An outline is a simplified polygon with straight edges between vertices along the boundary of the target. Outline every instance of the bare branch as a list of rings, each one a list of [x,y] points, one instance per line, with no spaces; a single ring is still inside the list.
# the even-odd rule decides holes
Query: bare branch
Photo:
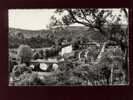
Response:
[[[84,12],[83,9],[80,10],[82,14],[83,15],[85,20],[90,24],[92,24],[92,22],[90,22],[87,18],[87,17]]]
[[[126,17],[127,19],[128,17],[128,10],[127,12],[126,8],[122,8],[122,10],[124,13]]]
[[[71,9],[67,9],[67,10],[71,16],[75,23],[83,24],[84,25],[92,28],[93,27],[92,24],[81,21],[78,20],[74,15]]]

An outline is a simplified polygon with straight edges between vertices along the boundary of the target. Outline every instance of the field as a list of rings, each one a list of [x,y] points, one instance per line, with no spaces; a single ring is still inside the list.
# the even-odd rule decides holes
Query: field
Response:
[[[73,26],[75,27],[69,27],[65,29],[42,30],[36,31],[25,30],[12,28],[9,29],[9,74],[10,78],[9,83],[10,86],[29,85],[48,85],[55,86],[62,85],[64,86],[69,85],[80,86],[78,85],[87,86],[112,85],[125,85],[129,83],[125,79],[126,75],[122,67],[122,62],[126,59],[123,59],[124,55],[120,47],[114,43],[110,42],[106,43],[107,40],[108,39],[101,34],[96,34],[99,32],[95,30],[90,30],[86,27]],[[61,55],[60,54],[63,48],[68,46],[72,46],[72,50],[68,53]],[[20,48],[20,45],[24,45]]]

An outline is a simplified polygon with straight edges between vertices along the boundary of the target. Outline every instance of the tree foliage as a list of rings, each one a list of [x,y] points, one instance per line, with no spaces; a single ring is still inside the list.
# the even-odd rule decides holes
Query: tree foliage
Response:
[[[20,59],[20,63],[29,63],[31,59],[32,55],[32,48],[31,50],[30,46],[26,45],[20,45],[18,49],[17,55],[18,59],[19,61]]]
[[[107,40],[115,41],[122,51],[125,56],[124,57],[123,65],[122,65],[126,73],[128,72],[128,25],[127,26],[122,24],[127,24],[128,24],[128,14],[128,9],[124,8],[114,9],[107,9],[91,8],[81,9],[83,8],[73,9],[69,8],[67,9],[56,9],[55,13],[56,13],[53,17],[52,15],[51,24],[51,28],[53,24],[53,26],[68,26],[74,23],[82,24],[82,25],[86,26],[90,29],[99,31],[99,33],[100,33],[107,38]],[[62,17],[59,20],[56,16],[57,15]],[[129,75],[127,74],[126,74],[127,76]],[[123,26],[125,27],[124,29]],[[116,13],[117,11],[117,15]],[[124,22],[126,23],[123,23]],[[60,23],[62,24],[59,24]],[[108,28],[105,28],[106,27]]]

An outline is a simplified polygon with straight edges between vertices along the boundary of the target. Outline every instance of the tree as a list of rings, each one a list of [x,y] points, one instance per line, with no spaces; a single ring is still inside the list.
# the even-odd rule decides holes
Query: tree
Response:
[[[126,26],[124,30],[124,28],[122,28],[123,20],[125,20],[126,25],[128,22],[128,9],[124,8],[114,9],[100,9],[96,8],[78,9],[73,9],[67,8],[69,9],[56,9],[55,13],[62,16],[59,20],[54,14],[51,19],[51,26],[59,26],[59,25],[63,26],[67,26],[72,24],[75,23],[81,24],[88,27],[93,30],[98,30],[103,36],[107,37],[107,40],[110,40],[116,42],[118,46],[119,45],[121,49],[125,55],[124,58],[123,67],[127,76],[128,76],[128,57],[128,26]],[[117,14],[113,12],[117,11]],[[126,81],[128,78],[129,77],[126,77]],[[106,25],[107,27],[107,28],[105,27]]]
[[[18,60],[20,60],[20,63],[24,63],[28,65],[27,66],[29,65],[32,55],[32,48],[31,50],[30,46],[26,45],[20,45],[18,49],[17,56]]]

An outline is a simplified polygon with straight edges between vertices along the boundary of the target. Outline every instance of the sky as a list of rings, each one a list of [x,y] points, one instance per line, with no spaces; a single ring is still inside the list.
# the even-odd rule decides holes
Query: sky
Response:
[[[48,24],[50,23],[50,18],[54,13],[55,9],[27,9],[29,10],[25,9],[10,9],[8,15],[9,13],[8,21],[9,19],[8,23],[9,21],[9,27],[18,28],[31,30],[35,30],[46,29]],[[116,10],[115,8],[113,13],[116,15],[118,15],[118,13],[117,8]],[[75,24],[72,26],[79,26],[79,24]],[[125,22],[124,20],[123,22]]]
[[[56,9],[29,9],[31,10],[27,9],[29,10],[23,9],[24,10],[20,9],[16,9],[18,10],[9,10],[8,17],[9,15],[9,27],[19,28],[24,29],[37,30],[42,29],[46,29],[47,26],[50,22],[50,17],[54,14],[54,10]]]

